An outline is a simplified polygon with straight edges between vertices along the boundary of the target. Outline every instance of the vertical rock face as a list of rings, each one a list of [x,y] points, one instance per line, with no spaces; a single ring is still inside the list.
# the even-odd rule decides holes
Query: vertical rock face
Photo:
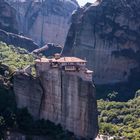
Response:
[[[31,0],[22,2],[24,1],[11,2],[17,10],[17,11],[19,15],[18,19],[20,28],[20,32],[21,32],[30,37],[39,44],[42,45],[46,43],[51,42],[65,46],[64,45],[64,44],[67,34],[70,24],[69,20],[70,20],[71,13],[78,7],[78,3],[74,0],[63,0],[65,1],[57,0],[51,0],[37,1]]]
[[[94,79],[96,84],[105,84],[125,82],[132,76],[132,73],[136,75],[135,78],[139,76],[139,61],[140,63],[139,55],[140,49],[139,51],[140,41],[139,42],[140,34],[140,18],[139,7],[140,1],[137,0],[133,1],[125,0],[127,1],[117,0],[119,1],[108,0],[106,1],[104,0],[100,5],[96,6],[89,4],[85,5],[83,8],[79,8],[72,16],[72,22],[67,38],[63,53],[65,55],[73,55],[77,56],[81,58],[86,58],[88,61],[88,67],[93,70],[94,67],[95,76]]]
[[[9,45],[13,45],[17,47],[19,47],[19,46],[26,49],[30,51],[34,51],[33,50],[38,48],[39,46],[30,39],[26,37],[19,35],[18,34],[19,29],[17,17],[17,12],[15,8],[7,2],[3,0],[0,0],[0,41],[2,41],[8,44]]]
[[[6,31],[17,33],[18,31],[18,26],[17,26],[18,24],[16,18],[16,11],[13,7],[3,0],[0,0],[0,29],[2,29]]]
[[[17,103],[19,107],[23,107],[27,106],[27,107],[32,114],[36,117],[47,119],[55,123],[56,124],[60,124],[64,127],[63,128],[72,132],[76,135],[80,137],[89,138],[95,138],[98,132],[98,131],[97,108],[95,94],[95,87],[94,87],[92,82],[85,81],[70,72],[65,72],[59,69],[54,68],[49,70],[43,71],[38,70],[39,74],[39,77],[41,85],[39,87],[38,80],[34,80],[31,77],[19,74],[20,75],[15,75],[14,80],[14,90],[16,95],[17,101]]]
[[[16,95],[16,99],[17,105],[19,108],[28,107],[29,112],[34,115],[35,118],[39,118],[39,111],[41,102],[41,98],[43,94],[43,91],[41,86],[40,83],[39,79],[34,79],[33,77],[26,75],[24,75],[19,73],[15,75],[14,76],[14,90]]]
[[[44,86],[45,94],[44,102],[42,104],[41,118],[46,118],[57,124],[60,123],[66,129],[72,132],[78,136],[89,138],[94,138],[97,133],[97,115],[95,94],[95,90],[91,82],[86,82],[79,78],[74,75],[64,73],[60,71],[53,70],[49,71],[47,72],[49,73],[42,73],[41,75],[43,78],[43,85],[47,86]]]

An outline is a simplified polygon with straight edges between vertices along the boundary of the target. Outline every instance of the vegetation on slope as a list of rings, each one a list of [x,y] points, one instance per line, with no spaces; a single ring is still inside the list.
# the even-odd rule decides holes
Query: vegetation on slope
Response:
[[[11,45],[8,46],[4,43],[0,42],[0,62],[3,64],[5,64],[9,66],[12,70],[21,69],[30,64],[33,64],[34,63],[34,59],[32,55],[28,53],[28,51],[24,49],[17,47],[15,47]]]
[[[100,133],[101,134],[103,134],[113,136],[124,136],[126,139],[131,140],[140,140],[140,96],[138,96],[140,92],[139,90],[137,93],[137,97],[136,97],[132,100],[127,101],[129,102],[119,102],[111,101],[98,100],[99,121]]]
[[[10,87],[11,83],[10,76],[16,69],[20,69],[28,65],[33,63],[33,58],[25,49],[17,48],[13,46],[9,46],[2,42],[0,42],[0,139],[4,137],[4,133],[7,129],[12,128],[17,128],[18,123],[16,119],[17,119],[16,116],[17,112],[16,103],[13,90],[11,86]],[[5,73],[8,72],[7,74]]]
[[[4,136],[5,129],[6,131],[9,128],[13,128],[16,124],[15,112],[16,110],[16,104],[14,95],[12,91],[4,88],[1,85],[0,88],[0,138],[1,140]]]

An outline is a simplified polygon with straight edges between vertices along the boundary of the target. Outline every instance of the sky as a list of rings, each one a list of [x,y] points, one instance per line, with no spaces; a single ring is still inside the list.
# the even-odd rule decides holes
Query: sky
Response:
[[[77,0],[80,6],[82,6],[88,2],[92,2],[91,3],[97,0]]]

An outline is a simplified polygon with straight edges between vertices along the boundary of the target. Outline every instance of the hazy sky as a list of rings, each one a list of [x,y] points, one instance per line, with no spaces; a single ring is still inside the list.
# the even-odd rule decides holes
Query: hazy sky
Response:
[[[97,0],[77,0],[80,5],[82,6],[88,2],[93,2]]]

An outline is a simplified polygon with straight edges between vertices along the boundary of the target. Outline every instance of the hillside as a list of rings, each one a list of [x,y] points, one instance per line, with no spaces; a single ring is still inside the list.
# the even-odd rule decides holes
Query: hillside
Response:
[[[99,121],[100,132],[99,133],[101,134],[113,136],[125,137],[126,139],[127,140],[139,140],[140,138],[140,96],[137,97],[127,102],[120,102],[110,101],[98,100]]]
[[[8,65],[11,69],[15,70],[17,69],[21,69],[30,64],[33,64],[34,63],[34,59],[32,55],[30,55],[28,51],[19,47],[15,47],[11,45],[8,46],[4,43],[0,42],[0,61],[3,65],[4,64]]]

